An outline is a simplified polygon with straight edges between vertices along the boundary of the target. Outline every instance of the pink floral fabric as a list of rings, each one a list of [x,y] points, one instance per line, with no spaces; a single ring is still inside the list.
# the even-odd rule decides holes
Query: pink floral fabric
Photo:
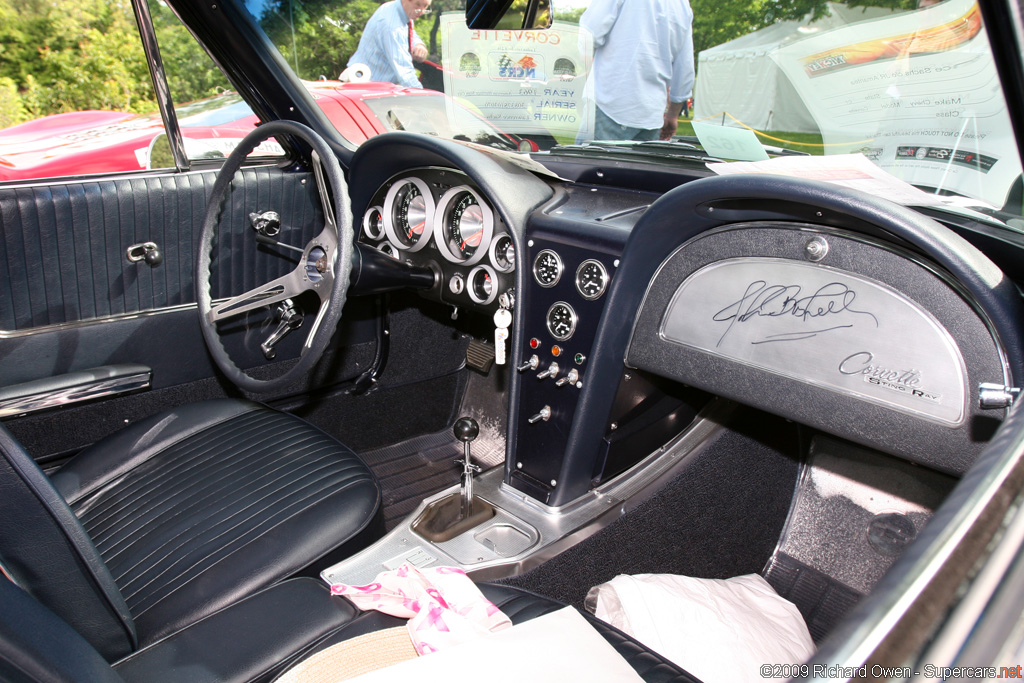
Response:
[[[380,573],[371,584],[363,586],[331,585],[332,594],[345,596],[361,610],[376,610],[396,617],[409,619],[408,626],[410,637],[418,654],[423,655],[511,626],[511,620],[483,595],[462,569],[451,567],[438,567],[419,569],[405,563],[397,569]]]

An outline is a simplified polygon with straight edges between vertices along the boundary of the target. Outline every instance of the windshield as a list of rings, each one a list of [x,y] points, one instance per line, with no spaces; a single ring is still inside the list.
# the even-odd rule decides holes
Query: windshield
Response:
[[[394,0],[380,5],[369,0],[327,0],[315,3],[249,1],[249,9],[300,78],[390,82],[407,90],[387,100],[365,101],[384,129],[403,129],[508,147],[509,137],[549,153],[638,158],[656,163],[712,164],[717,173],[736,173],[767,166],[775,171],[850,182],[874,190],[887,188],[903,203],[972,206],[1021,213],[1021,165],[979,9],[974,0],[869,0],[862,2],[718,0],[568,0],[556,4],[550,30],[469,30],[456,0]],[[444,94],[440,99],[411,97],[420,88]],[[481,118],[502,134],[481,131]]]

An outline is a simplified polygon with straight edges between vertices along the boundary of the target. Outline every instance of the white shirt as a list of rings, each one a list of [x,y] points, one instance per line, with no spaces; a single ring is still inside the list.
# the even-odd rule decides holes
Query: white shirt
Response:
[[[409,20],[399,0],[392,0],[381,5],[373,14],[365,27],[356,51],[348,62],[348,67],[357,64],[365,64],[370,70],[371,80],[389,82],[410,87],[421,88],[414,66],[409,43]],[[424,42],[413,32],[413,45],[420,45]]]
[[[662,128],[667,92],[671,102],[683,102],[691,95],[694,81],[692,26],[693,13],[687,0],[594,0],[581,17],[580,25],[593,33],[594,59],[595,100],[601,110],[620,125],[644,129]]]

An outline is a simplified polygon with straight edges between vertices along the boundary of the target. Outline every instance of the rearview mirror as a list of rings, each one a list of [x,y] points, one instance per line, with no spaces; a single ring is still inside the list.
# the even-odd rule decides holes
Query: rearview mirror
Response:
[[[485,29],[528,30],[549,28],[552,20],[551,0],[466,0],[466,22],[469,29]]]

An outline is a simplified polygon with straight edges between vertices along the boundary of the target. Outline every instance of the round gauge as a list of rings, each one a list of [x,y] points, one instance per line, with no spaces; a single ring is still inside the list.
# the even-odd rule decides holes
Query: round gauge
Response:
[[[467,278],[466,290],[470,298],[476,303],[486,305],[494,301],[497,296],[498,285],[497,274],[489,265],[479,265],[471,270]]]
[[[435,221],[437,228],[435,239],[439,250],[446,259],[452,262],[471,265],[480,261],[487,252],[493,232],[493,214],[489,206],[483,201],[476,191],[466,186],[459,186],[450,189],[439,200]]]
[[[548,249],[544,249],[538,254],[533,265],[533,273],[536,280],[541,286],[546,288],[554,286],[559,280],[562,274],[563,266],[561,259],[556,252]]]
[[[384,235],[384,226],[383,209],[379,206],[373,206],[364,215],[362,224],[364,236],[374,240],[380,240]]]
[[[385,233],[392,244],[401,250],[418,251],[428,244],[433,229],[434,199],[426,183],[422,179],[409,177],[398,181],[391,186],[386,195],[383,213]]]
[[[490,248],[490,260],[495,269],[500,272],[507,273],[512,271],[515,266],[515,248],[511,236],[507,234],[502,234],[493,241]]]
[[[382,252],[393,258],[398,259],[399,255],[398,251],[393,245],[388,242],[383,242],[376,248]]]
[[[548,310],[546,317],[546,325],[549,332],[556,341],[567,341],[573,334],[577,324],[577,316],[575,311],[568,303],[559,301],[553,304]]]
[[[575,283],[577,291],[584,299],[591,300],[597,299],[605,292],[609,279],[606,268],[600,261],[589,259],[580,264],[576,272]]]

